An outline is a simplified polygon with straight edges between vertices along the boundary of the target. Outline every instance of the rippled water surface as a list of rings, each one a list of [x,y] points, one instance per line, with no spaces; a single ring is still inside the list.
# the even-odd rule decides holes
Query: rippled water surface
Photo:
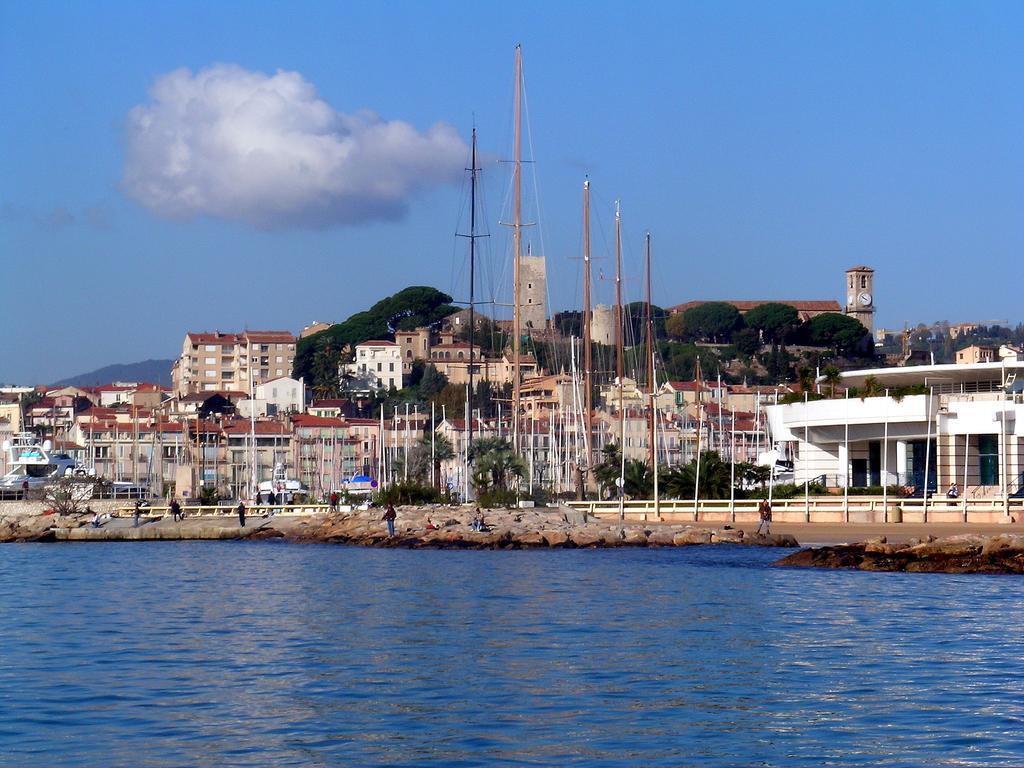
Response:
[[[404,551],[236,542],[158,543],[0,546],[0,764],[16,766],[96,766],[573,765],[616,766],[1024,765],[1024,582],[1014,577],[878,574],[774,569],[766,566],[779,552],[721,547],[652,550],[483,552]]]

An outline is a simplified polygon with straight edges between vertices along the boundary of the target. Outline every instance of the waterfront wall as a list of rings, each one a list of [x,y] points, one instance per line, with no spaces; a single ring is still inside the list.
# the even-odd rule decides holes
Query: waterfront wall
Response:
[[[773,521],[785,523],[945,523],[1008,524],[1024,520],[1024,499],[994,498],[960,499],[933,498],[929,500],[875,496],[820,496],[772,501]],[[624,503],[624,518],[629,521],[657,521],[673,523],[742,524],[758,524],[758,498],[732,501],[726,500],[701,500],[695,505],[693,500],[662,501],[656,508],[652,500],[630,501]],[[619,519],[618,501],[573,501],[566,504],[603,520]]]

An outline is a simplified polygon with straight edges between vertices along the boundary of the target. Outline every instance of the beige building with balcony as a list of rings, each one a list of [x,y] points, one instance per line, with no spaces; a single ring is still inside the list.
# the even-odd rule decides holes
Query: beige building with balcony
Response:
[[[260,383],[291,374],[295,354],[296,338],[288,331],[245,331],[241,333],[223,333],[219,332],[186,333],[181,355],[172,367],[173,392],[180,395],[228,390],[246,392]]]

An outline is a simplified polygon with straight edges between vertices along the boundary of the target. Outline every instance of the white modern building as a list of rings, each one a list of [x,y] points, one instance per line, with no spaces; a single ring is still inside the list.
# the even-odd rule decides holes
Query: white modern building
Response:
[[[240,400],[237,405],[239,415],[248,419],[252,414],[258,417],[273,416],[289,413],[301,413],[305,411],[306,398],[304,378],[296,379],[284,376],[256,385],[254,394],[256,398]]]
[[[927,476],[929,489],[945,491],[954,480],[967,497],[1014,495],[1022,491],[1024,425],[1024,362],[1006,361],[968,365],[947,364],[844,372],[842,385],[879,394],[865,397],[857,395],[766,407],[772,442],[794,461],[796,483],[823,478],[828,487],[858,487],[897,484],[921,490]]]
[[[355,362],[341,366],[340,373],[344,381],[346,374],[354,381],[357,389],[364,384],[375,389],[402,388],[403,378],[402,354],[400,345],[392,341],[382,340],[365,341],[355,347]]]

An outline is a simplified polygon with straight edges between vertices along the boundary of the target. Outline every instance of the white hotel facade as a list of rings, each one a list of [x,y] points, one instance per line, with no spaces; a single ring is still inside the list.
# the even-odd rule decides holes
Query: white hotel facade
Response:
[[[1024,363],[1012,358],[990,363],[934,365],[849,371],[842,376],[843,387],[862,387],[870,376],[883,391],[924,384],[929,394],[865,397],[851,396],[766,407],[772,442],[793,460],[796,483],[822,478],[828,487],[855,487],[897,484],[921,489],[927,475],[929,488],[942,494],[954,480],[967,498],[999,497],[1022,492],[1024,424]]]

